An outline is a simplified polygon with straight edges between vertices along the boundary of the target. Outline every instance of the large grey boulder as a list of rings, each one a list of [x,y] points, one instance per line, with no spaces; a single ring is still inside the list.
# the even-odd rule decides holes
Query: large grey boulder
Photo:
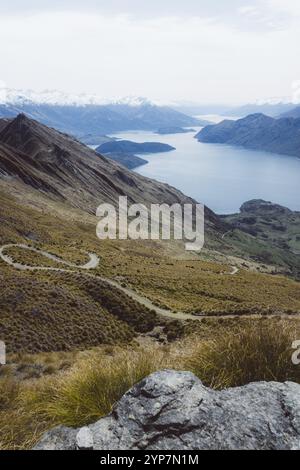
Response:
[[[35,449],[79,449],[76,443],[80,442],[80,449],[84,448],[84,442],[95,450],[125,450],[129,449],[168,450],[239,449],[300,449],[300,385],[290,382],[283,384],[272,382],[253,383],[242,387],[216,391],[206,388],[197,377],[191,373],[165,370],[151,375],[135,386],[121,398],[110,415],[83,429],[56,428],[45,435]]]

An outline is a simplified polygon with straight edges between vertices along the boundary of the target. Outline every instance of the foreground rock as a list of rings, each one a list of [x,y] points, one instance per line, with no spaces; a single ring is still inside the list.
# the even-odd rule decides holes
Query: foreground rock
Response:
[[[114,450],[141,449],[164,450],[241,449],[300,449],[300,385],[292,383],[255,383],[242,387],[217,392],[207,388],[191,373],[166,370],[149,376],[124,395],[109,416],[90,426],[77,430],[61,427],[46,433],[35,449],[39,450],[91,448],[95,450]]]

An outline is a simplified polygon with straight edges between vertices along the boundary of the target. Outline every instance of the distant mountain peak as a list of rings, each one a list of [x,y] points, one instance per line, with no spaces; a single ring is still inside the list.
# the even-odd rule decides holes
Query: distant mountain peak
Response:
[[[80,138],[89,134],[93,139],[103,135],[135,129],[140,130],[155,130],[161,127],[172,126],[183,127],[200,126],[204,123],[194,118],[167,107],[158,105],[144,97],[128,96],[124,98],[106,101],[95,95],[69,95],[54,91],[48,91],[40,93],[2,89],[0,91],[0,118],[13,118],[22,113],[31,118],[44,124]]]
[[[254,122],[258,121],[263,122],[270,122],[274,120],[275,119],[263,113],[253,113],[255,114],[251,114],[245,117],[240,119],[239,121],[250,122]]]
[[[111,103],[109,104],[124,105],[135,107],[143,106],[148,105],[154,106],[156,104],[148,99],[148,98],[136,96],[126,96],[126,97],[118,99],[111,101]]]
[[[58,90],[46,90],[39,92],[31,90],[22,90],[7,88],[1,88],[0,99],[0,104],[5,105],[19,105],[30,104],[41,105],[43,104],[60,106],[77,106],[100,105],[124,105],[138,107],[138,106],[155,105],[155,104],[145,97],[135,96],[129,96],[118,98],[106,99],[96,94],[83,93],[79,94],[66,93]]]

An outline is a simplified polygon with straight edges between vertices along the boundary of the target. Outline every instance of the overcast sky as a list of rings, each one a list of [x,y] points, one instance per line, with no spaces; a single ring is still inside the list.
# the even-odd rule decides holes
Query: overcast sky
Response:
[[[36,90],[55,89],[75,93],[96,93],[105,98],[133,95],[143,96],[165,102],[182,100],[206,103],[243,103],[271,97],[290,96],[297,90],[296,82],[300,80],[300,0],[150,0],[64,0],[0,0],[0,80],[12,88],[28,88]]]

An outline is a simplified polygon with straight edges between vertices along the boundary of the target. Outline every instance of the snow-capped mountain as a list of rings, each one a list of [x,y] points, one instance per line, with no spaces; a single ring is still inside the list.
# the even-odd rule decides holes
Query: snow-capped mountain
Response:
[[[95,94],[88,94],[84,93],[78,94],[73,94],[67,93],[57,90],[46,90],[39,92],[31,90],[25,90],[13,89],[5,87],[0,87],[0,104],[19,105],[31,104],[61,106],[77,106],[100,105],[125,105],[134,107],[146,105],[156,105],[145,97],[130,96],[119,98],[107,99]]]
[[[0,87],[0,117],[11,118],[21,113],[44,124],[75,136],[87,143],[95,142],[95,138],[108,134],[129,130],[156,130],[162,127],[173,126],[180,127],[201,126],[201,122],[196,119],[165,106],[160,106],[142,97],[131,96],[123,98],[107,100],[96,95],[84,94],[75,95],[56,91],[48,90],[41,92],[16,90]]]

